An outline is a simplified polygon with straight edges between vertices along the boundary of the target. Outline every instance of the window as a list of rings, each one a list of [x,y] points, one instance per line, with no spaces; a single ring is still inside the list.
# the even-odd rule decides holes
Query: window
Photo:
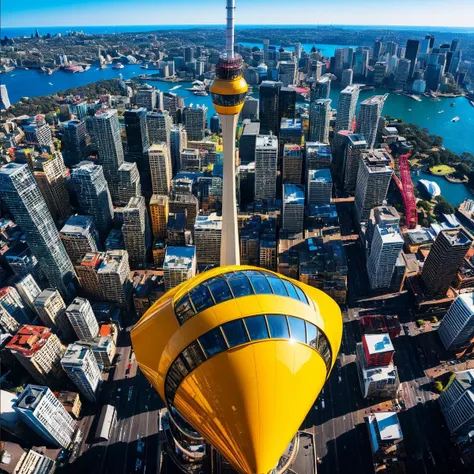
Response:
[[[306,297],[304,293],[297,285],[293,285],[299,298],[299,300],[306,304],[308,304],[307,298]]]
[[[192,308],[189,297],[190,296],[186,295],[180,299],[176,304],[175,309],[178,320],[182,324],[188,320],[195,315],[194,309]]]
[[[245,93],[239,94],[227,95],[211,93],[213,102],[215,105],[222,106],[233,106],[241,104],[244,100],[246,95],[246,91]]]
[[[245,275],[236,273],[238,274],[231,274],[227,276],[229,284],[231,288],[235,298],[251,295],[254,293],[251,287],[248,279]]]
[[[208,308],[214,304],[210,295],[208,288],[204,285],[199,285],[190,292],[190,296],[193,304],[197,312],[201,312]]]
[[[285,280],[283,280],[283,282],[288,292],[288,294],[291,298],[299,300],[297,299],[299,299],[294,286],[289,282]]]
[[[219,326],[218,327],[208,332],[199,338],[199,341],[206,354],[207,357],[211,357],[216,354],[222,352],[227,349],[227,346]]]
[[[268,326],[269,326],[272,339],[273,338],[282,338],[289,339],[289,334],[286,317],[281,315],[267,315]]]
[[[305,325],[305,321],[301,319],[289,316],[288,318],[291,334],[291,338],[297,341],[301,342],[306,343]]]
[[[174,365],[181,375],[183,380],[189,373],[189,372],[183,361],[180,355],[175,361],[173,365]]]
[[[248,317],[244,319],[248,332],[252,341],[258,340],[265,339],[269,337],[267,328],[264,316],[251,316],[253,317]]]
[[[235,320],[226,323],[222,326],[224,333],[230,347],[232,347],[243,344],[249,341],[247,333],[245,329],[244,324],[242,320]]]
[[[201,348],[197,342],[192,342],[182,353],[185,361],[190,371],[194,370],[198,366],[206,360],[205,356]]]
[[[312,347],[312,348],[317,349],[317,330],[316,326],[308,322],[305,322],[306,328],[306,343]]]
[[[279,295],[284,296],[288,296],[288,292],[287,292],[283,283],[281,279],[272,275],[267,275],[267,280],[269,281],[273,291],[273,293]]]
[[[318,346],[317,350],[322,356],[326,363],[326,366],[329,368],[331,361],[331,351],[328,340],[327,339],[325,335],[321,332],[319,332],[318,342]]]
[[[272,294],[272,291],[270,286],[266,278],[262,275],[250,275],[249,277],[256,294]]]
[[[215,300],[216,304],[232,299],[232,295],[228,286],[225,280],[221,278],[215,278],[206,282]]]

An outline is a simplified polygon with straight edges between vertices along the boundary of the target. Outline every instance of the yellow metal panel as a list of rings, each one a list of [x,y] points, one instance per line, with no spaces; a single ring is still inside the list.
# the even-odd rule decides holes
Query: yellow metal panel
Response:
[[[225,95],[233,95],[245,93],[248,89],[248,85],[243,77],[239,77],[233,80],[228,80],[217,78],[215,78],[210,88],[211,93]]]

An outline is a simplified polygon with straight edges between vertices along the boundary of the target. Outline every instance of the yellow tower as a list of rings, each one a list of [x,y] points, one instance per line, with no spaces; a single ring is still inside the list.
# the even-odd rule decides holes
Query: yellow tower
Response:
[[[267,270],[246,266],[230,266],[213,269],[201,274],[171,290],[158,300],[133,329],[131,336],[138,363],[144,374],[165,402],[168,409],[170,435],[168,442],[172,444],[173,459],[187,472],[194,471],[205,454],[205,440],[217,449],[238,472],[246,474],[267,474],[274,469],[320,392],[335,362],[342,338],[342,320],[339,307],[329,296],[317,289]]]

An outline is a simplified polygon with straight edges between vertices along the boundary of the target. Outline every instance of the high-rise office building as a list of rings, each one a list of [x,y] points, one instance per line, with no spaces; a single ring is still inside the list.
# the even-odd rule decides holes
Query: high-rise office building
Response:
[[[279,91],[282,86],[282,82],[264,81],[260,84],[259,91],[259,107],[260,129],[260,134],[268,134],[271,132],[277,135],[279,128]]]
[[[180,160],[181,164],[180,171],[187,172],[201,172],[201,154],[199,149],[184,148],[181,154],[181,158]]]
[[[424,264],[421,276],[421,280],[424,286],[426,298],[435,299],[445,297],[447,290],[455,278],[456,273],[472,243],[471,237],[461,228],[449,230],[443,230],[439,232]]]
[[[126,151],[127,161],[136,163],[138,170],[143,176],[144,181],[147,182],[146,178],[149,174],[149,167],[146,154],[149,144],[147,129],[147,109],[142,107],[137,109],[126,110],[124,114],[124,119],[127,142]]]
[[[172,176],[172,169],[171,160],[168,148],[165,143],[152,145],[148,150],[149,164],[151,175],[152,188],[153,194],[169,195]]]
[[[312,103],[311,102],[310,111],[309,140],[324,143],[329,143],[329,127],[331,116],[331,99],[319,99]]]
[[[344,88],[348,86],[352,85],[353,79],[353,70],[351,69],[345,69],[342,74],[341,86]]]
[[[95,227],[93,217],[89,216],[76,215],[69,218],[60,231],[60,238],[73,264],[77,264],[87,252],[93,252],[98,250],[98,236]]]
[[[253,120],[257,120],[259,117],[259,99],[249,96],[245,99],[241,113],[241,119],[243,120],[248,119]]]
[[[107,336],[98,336],[90,340],[80,340],[76,342],[82,346],[89,348],[92,352],[100,368],[105,367],[110,367],[114,359],[116,352],[116,346],[113,337]]]
[[[134,100],[136,105],[140,108],[144,108],[148,111],[152,111],[157,108],[162,110],[162,104],[160,104],[160,98],[161,93],[154,88],[148,85],[142,85],[138,90]]]
[[[354,84],[347,87],[341,91],[338,102],[336,124],[335,132],[342,130],[351,130],[353,127],[356,107],[359,96],[360,87]]]
[[[197,264],[211,264],[218,265],[220,261],[220,257],[222,230],[222,218],[215,213],[211,213],[210,215],[204,216],[197,216],[194,228],[194,242],[196,250]]]
[[[79,205],[82,214],[93,216],[95,226],[101,237],[105,238],[109,231],[112,223],[113,215],[113,207],[108,185],[104,175],[103,168],[90,162],[82,162],[77,168],[73,169],[72,176],[72,181]],[[116,182],[117,195],[118,193],[118,187]]]
[[[153,194],[149,204],[151,220],[151,225],[153,236],[158,239],[163,240],[166,236],[166,230],[169,212],[169,196],[163,195]]]
[[[186,128],[187,136],[187,140],[204,140],[205,136],[205,131],[207,127],[207,112],[208,110],[206,106],[202,105],[203,106],[189,107],[185,107],[183,112],[184,118],[184,123]]]
[[[23,130],[25,134],[25,139],[28,144],[35,145],[43,148],[43,147],[50,151],[53,151],[54,147],[51,127],[49,125],[45,120],[45,115],[39,114],[29,120],[28,124],[23,126]]]
[[[99,157],[99,163],[103,168],[103,173],[108,183],[112,200],[115,203],[118,199],[117,176],[118,170],[124,160],[124,156],[120,132],[120,126],[116,110],[110,109],[95,115],[92,119],[95,138],[97,142]],[[145,126],[145,135],[146,133],[146,124]]]
[[[118,171],[118,204],[121,206],[125,206],[130,200],[133,197],[141,196],[141,185],[139,172],[136,163],[124,162],[120,167]]]
[[[52,380],[58,379],[62,377],[63,373],[60,366],[60,360],[64,352],[64,348],[59,339],[50,329],[42,326],[37,326],[23,325],[5,347],[13,354],[33,378],[37,383],[46,383],[50,384]]]
[[[278,138],[279,150],[279,158],[283,155],[284,144],[292,144],[301,145],[303,137],[303,128],[302,123],[300,119],[296,119],[282,118],[280,126],[280,133]]]
[[[0,110],[5,110],[9,109],[11,105],[6,85],[1,83],[0,88]]]
[[[410,66],[409,72],[408,79],[411,80],[413,76],[417,62],[417,58],[419,47],[419,40],[414,40],[408,39],[405,52],[405,58],[411,61]]]
[[[31,312],[35,312],[34,301],[37,296],[41,293],[41,290],[33,276],[34,275],[29,274],[22,277],[15,283],[15,287],[24,303],[27,305]]]
[[[296,89],[295,85],[290,87],[282,87],[279,89],[278,100],[278,104],[279,124],[281,123],[281,119],[284,118],[294,119],[296,115]]]
[[[36,298],[34,303],[36,311],[44,325],[53,329],[58,329],[62,338],[66,340],[72,340],[74,337],[72,327],[66,315],[66,306],[64,301],[57,289],[47,288],[40,293]]]
[[[332,162],[332,155],[330,146],[328,144],[319,142],[306,142],[305,146],[306,162],[306,172],[311,169],[313,170],[318,169],[327,169],[331,168]]]
[[[336,49],[335,52],[333,60],[331,60],[332,67],[332,71],[337,78],[338,81],[341,81],[342,77],[342,72],[344,68],[344,50],[342,49]]]
[[[285,144],[283,148],[282,167],[283,170],[282,175],[282,179],[283,183],[294,184],[301,184],[302,180],[303,172],[303,157],[302,150],[300,145],[290,144]]]
[[[316,205],[329,204],[331,200],[332,196],[333,180],[329,169],[320,169],[312,170],[308,170],[307,191],[307,205]]]
[[[239,156],[241,163],[246,165],[255,161],[255,147],[256,139],[259,133],[260,129],[260,122],[251,122],[248,118],[242,122],[243,129],[240,137],[239,144]]]
[[[146,117],[146,121],[148,137],[148,141],[149,145],[158,144],[164,142],[170,148],[170,138],[171,128],[173,125],[173,120],[168,111],[164,111],[157,113],[148,113]]]
[[[72,283],[75,277],[73,266],[59,237],[59,233],[31,172],[26,164],[22,165],[13,163],[9,163],[0,168],[0,195],[8,206],[15,219],[15,223],[19,225],[26,234],[29,246],[39,262],[42,270],[48,279],[49,283],[60,291],[68,299],[73,297],[74,291]]]
[[[403,58],[398,61],[398,64],[395,73],[395,86],[397,90],[402,90],[405,88],[408,81],[411,67],[411,62],[408,58]]]
[[[255,163],[255,200],[274,199],[276,198],[276,184],[278,164],[278,141],[275,136],[259,135],[256,140]]]
[[[44,281],[45,277],[41,269],[37,258],[33,255],[31,250],[27,243],[19,241],[11,245],[11,246],[3,255],[3,257],[10,268],[17,277],[21,277],[30,273],[40,281]]]
[[[384,104],[389,94],[373,96],[361,102],[358,116],[356,132],[364,137],[367,143],[367,148],[373,148],[375,144],[377,133],[379,120],[381,116]]]
[[[196,249],[194,246],[178,247],[168,245],[163,266],[164,281],[165,289],[168,291],[191,278],[196,275],[197,262],[196,257]]]
[[[283,194],[282,217],[282,229],[291,232],[297,233],[303,231],[304,219],[305,193],[304,186],[297,184],[283,184]]]
[[[313,84],[312,88],[310,92],[310,98],[311,102],[320,99],[329,99],[330,95],[331,85],[331,77],[326,75],[321,77],[315,82]]]
[[[365,78],[367,73],[367,69],[369,60],[369,51],[359,46],[354,53],[354,64],[353,69],[354,73],[354,77],[359,78]]]
[[[279,80],[283,83],[283,87],[287,87],[296,83],[296,78],[298,69],[297,65],[295,61],[280,61],[279,66]]]
[[[174,176],[180,169],[180,158],[182,150],[187,147],[187,133],[185,128],[180,124],[179,125],[173,126],[170,131],[170,146],[172,166],[172,175]]]
[[[461,440],[471,437],[474,421],[474,370],[470,369],[463,371],[454,373],[453,378],[441,393],[439,399],[439,404],[447,426],[452,436]]]
[[[77,340],[89,340],[95,338],[99,332],[99,327],[91,305],[87,299],[80,297],[76,297],[66,310],[66,314],[77,336]]]
[[[474,336],[474,292],[460,294],[451,305],[448,311],[442,320],[439,328],[438,333],[443,344],[447,350],[455,350],[467,347]]]
[[[54,220],[58,222],[63,222],[68,218],[71,213],[71,207],[67,188],[66,179],[68,173],[63,160],[61,152],[54,152],[46,158],[41,157],[34,160],[33,165],[33,174],[50,212]]]
[[[15,333],[21,325],[29,323],[29,311],[25,306],[18,292],[14,287],[7,286],[0,289],[0,329],[4,332]]]
[[[21,419],[45,440],[60,448],[68,449],[70,446],[77,428],[76,423],[64,407],[47,386],[28,385],[25,389],[19,396],[14,405],[14,410],[19,414]]]
[[[87,131],[86,122],[82,120],[70,120],[63,125],[63,135],[62,140],[63,146],[62,150],[65,162],[69,166],[76,165],[88,157],[90,150],[90,138]]]
[[[95,357],[90,349],[79,344],[75,343],[68,346],[61,360],[61,366],[71,380],[76,386],[81,394],[88,400],[93,402],[96,401],[96,393],[102,380],[101,374]]]
[[[132,197],[124,210],[122,231],[126,249],[129,255],[129,260],[130,264],[133,269],[146,267],[147,258],[152,241],[147,210],[144,196],[138,197]]]
[[[391,161],[390,157],[384,149],[376,149],[363,154],[358,169],[355,199],[356,214],[359,222],[366,220],[370,216],[370,211],[373,207],[380,206],[386,198],[388,189],[393,172],[390,166]]]
[[[192,231],[195,223],[196,217],[199,213],[199,202],[196,196],[189,192],[181,192],[173,191],[170,197],[169,206],[169,212],[173,214],[184,213],[186,216],[185,223],[186,221],[186,230]]]
[[[357,180],[357,176],[362,154],[368,147],[365,138],[359,134],[351,134],[347,136],[347,145],[344,152],[343,179],[343,185],[345,192],[352,195],[355,193]]]
[[[373,55],[372,56],[375,61],[378,61],[380,58],[382,54],[383,50],[383,43],[381,40],[377,39],[374,44],[373,53]]]

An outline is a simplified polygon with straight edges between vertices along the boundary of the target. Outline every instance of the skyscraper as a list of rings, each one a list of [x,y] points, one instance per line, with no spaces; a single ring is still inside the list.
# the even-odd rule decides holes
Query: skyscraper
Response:
[[[331,85],[331,78],[328,74],[319,78],[313,85],[310,94],[311,103],[319,99],[329,99],[330,95]]]
[[[82,162],[77,168],[73,169],[72,176],[72,181],[74,188],[82,214],[93,216],[95,226],[102,239],[106,237],[111,227],[113,216],[113,207],[107,181],[104,176],[103,168],[90,162]],[[118,187],[117,182],[115,184],[118,198]]]
[[[279,66],[279,78],[285,88],[290,85],[294,85],[296,81],[296,77],[298,69],[297,65],[295,61],[280,61]]]
[[[76,423],[71,416],[53,394],[47,386],[28,385],[25,389],[19,396],[14,406],[15,411],[19,413],[21,419],[43,438],[57,447],[68,449],[72,442],[73,436],[76,431],[77,427]]]
[[[124,162],[120,167],[118,171],[118,202],[120,206],[125,206],[132,197],[141,196],[141,186],[139,172],[136,163]]]
[[[75,343],[69,345],[61,360],[61,366],[68,376],[77,387],[82,395],[88,400],[92,402],[96,400],[96,393],[102,380],[101,374],[96,360],[92,352],[88,347],[84,347],[79,344]]]
[[[397,90],[403,90],[408,82],[411,66],[411,62],[408,58],[403,58],[399,60],[398,65],[395,72],[395,86]]]
[[[373,207],[380,206],[386,198],[388,189],[393,172],[390,166],[390,158],[384,149],[376,149],[363,154],[362,159],[359,164],[359,169],[357,175],[357,181],[355,197],[355,202],[356,214],[359,222],[364,221],[369,217],[370,211]]]
[[[259,93],[259,107],[260,129],[260,134],[268,134],[271,132],[277,135],[279,128],[279,91],[282,86],[282,82],[264,81],[260,84]]]
[[[275,136],[259,135],[256,140],[255,163],[255,200],[272,199],[276,199],[276,183],[278,164],[278,141]]]
[[[205,139],[205,131],[207,127],[207,107],[203,105],[202,106],[190,107],[184,107],[184,123],[186,128],[187,136],[188,140],[195,140],[199,141]]]
[[[377,39],[375,42],[373,50],[373,58],[376,62],[377,61],[379,60],[383,50],[383,43],[381,40]]]
[[[291,232],[299,233],[303,231],[305,198],[305,191],[303,185],[295,184],[283,184],[282,225],[282,229]]]
[[[353,127],[356,107],[359,96],[359,86],[354,84],[354,85],[349,86],[342,90],[339,97],[337,111],[336,126],[335,131],[337,132],[341,130],[351,130]]]
[[[62,142],[64,146],[63,153],[65,163],[69,166],[76,165],[88,157],[90,150],[90,138],[87,131],[86,122],[81,120],[70,120],[63,125],[63,135]]]
[[[448,311],[442,320],[439,328],[438,333],[443,344],[447,350],[455,350],[467,347],[474,336],[474,292],[460,294],[451,305]]]
[[[90,340],[96,337],[99,332],[99,327],[91,305],[87,299],[80,297],[76,297],[66,310],[66,314],[77,336],[77,340]]]
[[[165,289],[168,291],[196,275],[197,262],[196,257],[196,249],[194,246],[178,247],[168,245],[166,251],[163,267],[164,281]]]
[[[153,194],[169,195],[172,176],[172,169],[171,160],[168,148],[165,143],[152,145],[148,150],[149,164],[151,175],[152,188]]]
[[[344,68],[344,49],[337,49],[335,50],[334,59],[334,66],[332,70],[338,81],[341,81],[342,77],[342,72]]]
[[[187,147],[187,133],[184,127],[180,124],[172,127],[170,131],[170,146],[172,166],[172,176],[176,175],[180,169],[180,156],[183,149]]]
[[[331,200],[333,183],[331,173],[329,169],[308,170],[307,191],[307,205],[316,205],[329,204]]]
[[[138,170],[143,178],[144,187],[146,192],[149,192],[149,166],[146,154],[149,144],[147,129],[147,109],[142,107],[137,109],[126,110],[124,114],[124,118],[127,141],[126,153],[127,161],[136,163]],[[113,198],[114,202],[119,203],[119,197]],[[108,178],[104,168],[104,172],[108,181]]]
[[[331,99],[319,99],[311,104],[310,109],[309,140],[324,143],[329,143],[329,127],[331,115]]]
[[[356,134],[351,134],[347,136],[347,144],[344,155],[343,176],[343,186],[346,193],[353,195],[355,192],[358,172],[362,154],[368,148],[366,140],[362,135]]]
[[[353,79],[353,70],[351,69],[345,69],[342,74],[341,86],[344,88],[348,86],[352,85]]]
[[[76,215],[69,218],[60,231],[60,238],[73,264],[77,264],[87,252],[92,252],[97,251],[97,242],[98,236],[95,228],[94,221],[92,216],[86,216]]]
[[[369,56],[369,51],[361,47],[358,47],[355,52],[354,57],[354,66],[353,68],[355,78],[365,78],[367,71]]]
[[[364,137],[367,143],[367,148],[373,148],[375,144],[377,133],[379,120],[381,116],[384,104],[388,96],[388,94],[370,97],[361,102],[358,116],[356,132]]]
[[[217,216],[216,212],[206,216],[197,216],[194,228],[194,241],[196,249],[197,264],[210,264],[219,265],[220,259],[220,254],[222,238],[222,216]]]
[[[151,226],[154,237],[159,239],[164,240],[166,236],[166,232],[169,210],[169,200],[168,196],[164,195],[153,194],[149,204],[151,220]]]
[[[52,286],[56,287],[63,294],[66,299],[72,298],[74,294],[74,288],[72,283],[75,278],[74,269],[59,236],[59,233],[31,172],[26,164],[22,165],[13,163],[9,163],[0,168],[0,194],[15,218],[15,222],[23,229],[27,236],[29,246],[37,258],[44,273]]]
[[[22,300],[18,292],[14,287],[7,286],[0,289],[0,329],[5,333],[15,333],[21,325],[29,323],[29,311],[24,305]]]
[[[184,148],[181,154],[181,166],[180,171],[189,172],[201,172],[201,155],[200,150],[196,149]]]
[[[461,228],[456,229],[440,231],[432,247],[424,264],[421,276],[421,280],[425,289],[425,296],[432,299],[443,298],[456,275],[456,273],[472,243],[470,236]]]
[[[148,134],[148,141],[149,145],[162,143],[162,142],[166,143],[169,148],[170,146],[170,135],[171,129],[173,122],[172,118],[167,111],[157,113],[148,113],[146,117],[147,130]]]
[[[22,299],[26,304],[31,311],[35,311],[34,305],[34,301],[37,296],[41,293],[41,290],[34,278],[31,274],[22,277],[15,283],[15,287]]]
[[[0,110],[6,110],[11,106],[6,85],[4,84],[0,84]]]
[[[280,124],[282,118],[287,118],[294,119],[296,115],[296,89],[293,85],[292,87],[281,87],[279,91],[278,101],[278,105],[279,123]]]
[[[151,234],[146,206],[144,197],[140,196],[138,197],[132,197],[124,210],[122,231],[126,249],[129,255],[130,264],[133,269],[146,267],[147,258],[151,244]]]
[[[135,104],[139,107],[151,111],[157,108],[162,109],[162,104],[160,104],[160,95],[161,93],[154,88],[148,85],[144,85],[139,88],[135,97]],[[158,100],[156,99],[158,94]]]
[[[113,203],[118,201],[118,180],[117,178],[118,170],[124,160],[124,156],[120,132],[120,127],[118,119],[117,111],[110,109],[97,114],[93,118],[93,126],[95,138],[97,142],[99,154],[99,162],[103,168],[103,173],[108,184]]]
[[[411,61],[410,66],[408,78],[408,80],[411,80],[416,66],[417,60],[417,56],[419,48],[419,41],[417,40],[413,40],[409,39],[407,42],[405,54],[405,58]]]
[[[290,144],[285,144],[283,149],[282,166],[283,171],[282,174],[282,179],[283,183],[296,184],[301,184],[303,173],[303,157],[302,150],[300,145]]]

